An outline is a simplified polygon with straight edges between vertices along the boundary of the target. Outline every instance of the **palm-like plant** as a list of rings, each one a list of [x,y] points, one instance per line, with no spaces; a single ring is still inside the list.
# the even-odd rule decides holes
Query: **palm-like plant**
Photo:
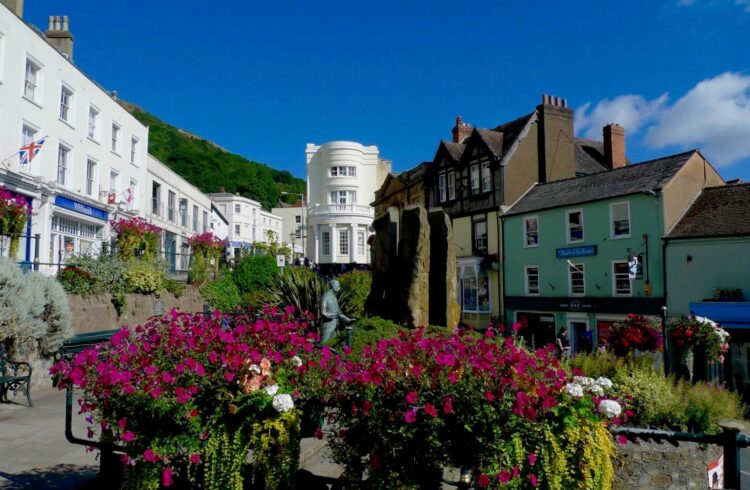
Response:
[[[319,305],[320,299],[328,287],[326,278],[308,269],[301,267],[288,267],[276,278],[276,284],[272,286],[271,295],[272,302],[280,306],[294,306],[298,312],[309,312],[319,317]]]

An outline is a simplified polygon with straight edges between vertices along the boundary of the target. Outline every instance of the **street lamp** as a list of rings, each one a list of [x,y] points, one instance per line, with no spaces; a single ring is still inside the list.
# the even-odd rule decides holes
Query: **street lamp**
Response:
[[[305,195],[301,193],[298,193],[282,191],[279,195],[291,195],[300,197],[302,210],[301,217],[301,226],[302,230],[301,234],[302,244],[302,255],[306,257],[306,247],[305,240],[306,236],[305,219],[306,210]]]

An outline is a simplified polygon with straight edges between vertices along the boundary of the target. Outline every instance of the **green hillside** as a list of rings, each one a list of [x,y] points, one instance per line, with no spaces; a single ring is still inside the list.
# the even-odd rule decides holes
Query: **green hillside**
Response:
[[[274,169],[267,165],[249,160],[239,155],[231,153],[208,141],[166,123],[137,106],[121,101],[122,105],[137,119],[143,124],[149,126],[149,152],[202,191],[206,193],[218,192],[221,186],[226,192],[239,193],[243,196],[259,201],[263,207],[269,209],[277,205],[281,191],[300,193],[305,193],[305,181],[292,175],[290,172]],[[285,201],[291,202],[296,199],[292,196],[283,196]]]

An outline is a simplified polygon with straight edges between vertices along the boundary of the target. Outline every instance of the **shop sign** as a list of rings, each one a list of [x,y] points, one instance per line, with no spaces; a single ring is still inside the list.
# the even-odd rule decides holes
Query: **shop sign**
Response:
[[[85,204],[73,200],[63,196],[56,196],[55,201],[56,206],[74,211],[85,215],[105,221],[107,221],[109,217],[107,211]]]
[[[574,257],[588,256],[592,256],[597,254],[597,245],[590,245],[588,246],[570,247],[564,248],[560,248],[556,249],[556,257],[562,259]]]

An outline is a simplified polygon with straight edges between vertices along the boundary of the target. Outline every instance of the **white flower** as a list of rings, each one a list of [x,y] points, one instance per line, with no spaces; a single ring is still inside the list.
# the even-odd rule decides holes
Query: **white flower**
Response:
[[[608,418],[613,418],[619,416],[622,412],[622,408],[618,402],[614,400],[602,400],[599,405],[599,411],[604,414]]]
[[[595,383],[599,386],[605,390],[610,390],[613,386],[613,384],[611,380],[607,378],[603,377],[600,377],[596,379]]]
[[[277,384],[273,384],[275,385],[268,386],[264,389],[269,396],[273,396],[277,394],[279,387]]]
[[[576,383],[567,383],[564,388],[567,394],[575,398],[579,398],[583,396],[583,388],[580,384]]]
[[[280,412],[285,412],[294,408],[294,403],[290,394],[279,394],[274,397],[272,403],[273,408]]]
[[[249,368],[249,371],[255,374],[260,374],[261,372],[261,371],[260,367],[256,364],[252,364]]]
[[[593,394],[598,396],[602,396],[604,395],[604,391],[602,386],[597,384],[593,384],[595,385],[592,385],[587,388],[589,392]]]
[[[299,356],[295,356],[291,358],[291,361],[298,367],[302,365],[302,361],[300,357]]]
[[[573,381],[573,382],[582,386],[586,386],[591,385],[595,383],[595,381],[593,378],[581,376],[574,376]]]

